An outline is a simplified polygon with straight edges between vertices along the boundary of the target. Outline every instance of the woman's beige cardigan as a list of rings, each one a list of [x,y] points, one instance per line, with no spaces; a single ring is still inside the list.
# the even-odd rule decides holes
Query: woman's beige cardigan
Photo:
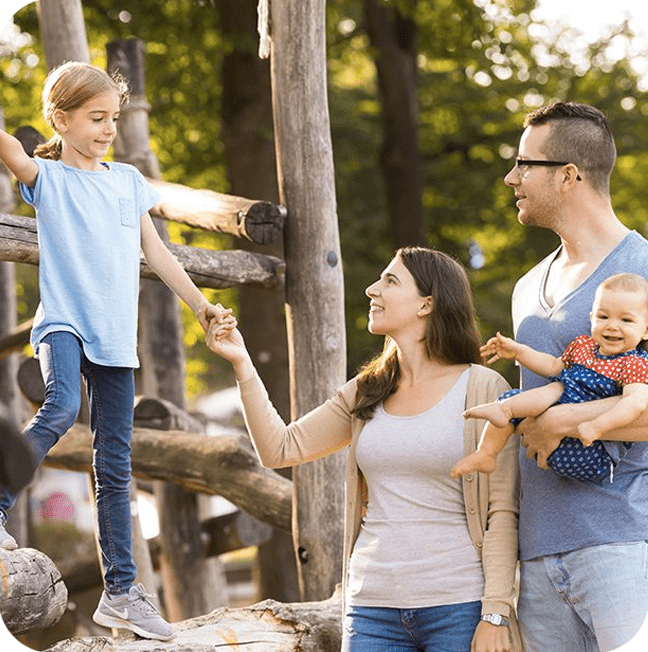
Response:
[[[257,374],[238,384],[247,426],[262,464],[274,468],[291,466],[310,461],[349,447],[346,463],[345,485],[344,560],[343,579],[346,587],[349,558],[359,531],[366,500],[366,485],[356,462],[355,450],[364,421],[351,414],[355,402],[357,382],[355,378],[343,385],[332,398],[291,424],[286,425],[273,407]],[[468,527],[472,541],[482,560],[485,579],[482,613],[499,613],[510,619],[515,652],[521,649],[514,606],[518,542],[517,535],[519,488],[518,459],[518,437],[511,437],[505,449],[499,456],[497,470],[490,475],[473,473],[463,477],[463,489]],[[494,400],[510,387],[496,371],[478,365],[472,365],[467,388],[466,407]],[[484,420],[467,419],[464,428],[464,452],[468,453],[476,450]]]

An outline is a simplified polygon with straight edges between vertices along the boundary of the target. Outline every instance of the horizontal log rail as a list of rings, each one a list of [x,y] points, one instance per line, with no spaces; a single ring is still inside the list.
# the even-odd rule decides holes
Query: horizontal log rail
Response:
[[[177,258],[198,287],[220,289],[246,284],[250,284],[266,288],[278,288],[283,286],[285,278],[285,263],[280,258],[239,250],[220,251],[203,249],[172,243],[166,243],[169,249]],[[36,222],[33,218],[16,216],[0,213],[0,260],[32,264],[39,264],[39,254],[37,240]],[[141,277],[160,280],[142,258],[140,266]]]
[[[195,189],[182,185],[149,178],[148,182],[162,195],[162,200],[151,209],[151,214],[157,217],[186,224],[200,229],[232,235],[249,240],[257,244],[271,244],[281,237],[287,212],[285,207],[264,201],[247,199],[203,189]]]
[[[252,516],[267,524],[290,532],[291,526],[292,482],[274,471],[262,467],[247,438],[239,434],[215,436],[202,435],[175,430],[165,431],[143,428],[134,428],[132,442],[132,471],[134,476],[147,480],[161,480],[173,483],[192,491],[222,496]],[[85,425],[75,424],[50,451],[45,461],[48,466],[67,470],[89,472],[92,464],[91,433]]]
[[[247,239],[257,244],[271,244],[281,237],[287,212],[286,207],[265,201],[248,199],[204,189],[199,189],[155,179],[147,178],[148,182],[161,194],[161,201],[150,210],[154,216],[168,220],[186,224],[193,227]],[[32,157],[35,146],[47,140],[32,126],[23,126],[16,130],[15,135],[21,142],[26,152]]]

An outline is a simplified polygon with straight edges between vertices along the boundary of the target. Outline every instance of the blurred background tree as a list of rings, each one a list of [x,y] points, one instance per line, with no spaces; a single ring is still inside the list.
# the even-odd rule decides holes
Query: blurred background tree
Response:
[[[384,159],[386,151],[400,151],[420,160],[420,181],[414,203],[419,202],[423,242],[453,254],[468,267],[484,338],[498,329],[510,334],[509,300],[515,279],[558,245],[556,237],[547,231],[519,226],[512,191],[504,186],[503,177],[512,165],[525,113],[557,99],[592,103],[607,113],[616,138],[619,160],[612,181],[613,204],[622,221],[643,233],[648,217],[642,191],[648,164],[647,86],[632,65],[628,45],[634,37],[628,23],[615,28],[609,34],[575,53],[573,31],[551,32],[534,18],[535,0],[334,0],[327,2],[328,25],[329,97],[345,280],[349,375],[379,349],[380,341],[366,332],[367,308],[364,288],[378,276],[395,249],[395,220],[409,219],[397,214],[389,200],[390,178]],[[217,2],[208,0],[83,0],[92,62],[105,66],[105,43],[116,38],[138,37],[147,43],[147,79],[152,146],[159,160],[164,180],[225,192],[231,190],[222,135],[223,57],[231,52],[232,40],[224,36]],[[36,7],[34,3],[17,12],[14,45],[4,49],[0,65],[0,81],[8,131],[27,123],[49,133],[38,114],[45,64],[38,40]],[[416,128],[416,140],[404,147],[391,134],[385,86],[379,82],[380,44],[368,28],[371,12],[382,11],[393,23],[390,42],[401,49],[413,81],[410,105],[402,107]],[[191,316],[186,315],[186,343],[189,348],[189,391],[195,395],[232,382],[230,376],[205,349],[200,330]],[[173,226],[172,239],[204,247],[227,248],[240,246],[228,238]],[[30,318],[35,306],[35,269],[21,269],[19,293],[21,319]],[[236,307],[237,291],[230,290],[211,297]],[[514,368],[502,365],[500,369],[516,383]]]

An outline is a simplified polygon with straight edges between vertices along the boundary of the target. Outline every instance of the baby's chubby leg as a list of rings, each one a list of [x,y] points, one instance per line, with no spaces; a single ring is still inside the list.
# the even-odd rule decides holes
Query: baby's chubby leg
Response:
[[[496,401],[496,402],[481,404],[465,410],[463,414],[464,418],[478,418],[485,419],[498,428],[503,428],[509,423],[514,416],[505,401]]]
[[[491,473],[495,470],[498,456],[505,446],[510,436],[514,430],[513,424],[507,421],[505,426],[501,428],[496,427],[491,423],[487,423],[485,427],[477,450],[464,457],[451,469],[450,477],[458,477],[473,472]]]

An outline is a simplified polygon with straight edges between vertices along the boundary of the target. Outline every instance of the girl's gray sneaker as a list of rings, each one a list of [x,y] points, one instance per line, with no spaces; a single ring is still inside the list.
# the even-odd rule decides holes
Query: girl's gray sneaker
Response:
[[[0,517],[0,548],[7,550],[15,550],[18,546],[16,541],[6,530],[4,521]]]
[[[128,629],[145,638],[165,641],[171,639],[174,635],[171,625],[163,619],[155,607],[149,600],[142,584],[131,587],[128,593],[116,596],[111,596],[104,591],[98,606],[93,615],[94,622],[105,627],[121,629]]]

